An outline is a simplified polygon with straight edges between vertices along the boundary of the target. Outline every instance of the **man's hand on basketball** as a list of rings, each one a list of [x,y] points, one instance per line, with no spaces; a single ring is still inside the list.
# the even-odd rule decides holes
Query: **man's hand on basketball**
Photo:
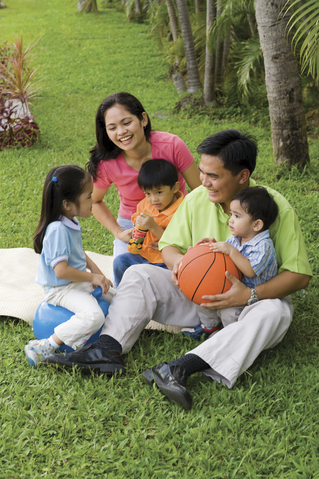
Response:
[[[208,303],[202,303],[200,306],[206,309],[210,309],[215,310],[232,307],[245,306],[251,294],[250,288],[246,286],[240,281],[228,272],[226,274],[227,278],[231,281],[232,285],[231,289],[227,292],[222,294],[216,295],[206,295],[202,298],[209,301],[212,301]]]
[[[216,243],[216,242],[215,238],[211,237],[212,238],[204,238],[198,241],[194,246],[196,246],[202,244],[212,243]],[[188,249],[190,249],[189,247]]]
[[[179,283],[178,282],[177,275],[179,267],[179,265],[183,257],[183,255],[180,255],[180,257],[174,265],[172,270],[171,273],[171,278],[172,282],[176,288],[177,287],[180,291]]]

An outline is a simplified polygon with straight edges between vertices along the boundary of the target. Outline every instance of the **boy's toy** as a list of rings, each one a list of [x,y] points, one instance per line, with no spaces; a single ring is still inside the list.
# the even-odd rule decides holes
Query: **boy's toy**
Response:
[[[235,277],[240,280],[242,279],[242,274],[237,268],[229,256],[222,253],[215,253],[210,249],[208,244],[200,244],[190,249],[185,255],[179,265],[177,276],[180,288],[186,297],[198,305],[209,301],[201,299],[203,295],[212,295],[221,294],[228,291],[233,284],[226,278],[225,273],[227,271]]]
[[[54,328],[60,324],[69,320],[74,313],[65,308],[58,306],[54,306],[43,301],[36,310],[33,320],[33,329],[36,339],[42,339],[50,337],[54,332]],[[97,300],[105,316],[108,312],[109,305],[107,302],[102,296],[102,288],[99,286],[91,293]],[[94,334],[90,338],[86,344],[94,343],[99,337],[102,327]],[[62,345],[59,349],[59,351],[71,352],[75,350],[66,345]]]

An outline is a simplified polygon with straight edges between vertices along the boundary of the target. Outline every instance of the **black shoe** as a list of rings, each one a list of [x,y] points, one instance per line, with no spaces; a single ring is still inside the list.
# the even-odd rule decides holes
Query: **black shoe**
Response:
[[[144,379],[150,384],[152,385],[154,381],[162,393],[169,399],[185,409],[190,409],[192,405],[192,398],[184,385],[186,380],[184,367],[176,366],[171,367],[166,363],[162,363],[150,369],[147,369],[143,374]]]
[[[92,370],[99,370],[99,372],[111,375],[116,372],[126,373],[122,356],[119,351],[111,351],[104,349],[94,348],[94,344],[89,344],[78,350],[71,353],[56,354],[52,354],[46,358],[45,363],[53,364],[57,364],[64,367],[69,368],[76,366],[83,369],[83,372],[88,372]]]

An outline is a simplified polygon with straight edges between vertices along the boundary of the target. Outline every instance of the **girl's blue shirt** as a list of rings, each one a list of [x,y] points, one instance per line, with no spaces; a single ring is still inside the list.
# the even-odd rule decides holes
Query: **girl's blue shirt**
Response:
[[[67,261],[68,265],[78,270],[86,271],[86,257],[84,253],[82,245],[81,232],[82,228],[79,221],[74,217],[71,221],[62,215],[59,220],[49,224],[46,230],[44,238],[42,251],[39,258],[37,274],[35,281],[39,284],[47,288],[66,285],[70,283],[70,281],[58,278],[54,272],[54,268],[60,261]]]

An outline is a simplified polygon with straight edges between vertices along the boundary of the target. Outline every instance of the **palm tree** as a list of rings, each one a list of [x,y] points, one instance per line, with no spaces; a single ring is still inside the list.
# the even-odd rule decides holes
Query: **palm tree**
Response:
[[[255,0],[256,16],[258,30],[265,63],[265,76],[271,124],[273,153],[276,163],[284,163],[290,166],[294,164],[305,165],[309,160],[309,156],[305,118],[299,74],[298,62],[291,50],[290,46],[284,38],[284,33],[289,17],[286,9],[281,10],[282,0]]]
[[[187,8],[186,0],[176,0],[177,9],[184,43],[186,60],[187,64],[188,84],[188,90],[190,93],[194,93],[203,87],[202,86],[200,81],[194,42],[192,32],[191,24]]]
[[[204,89],[204,101],[206,106],[210,105],[214,99],[214,56],[211,52],[209,46],[209,34],[213,24],[214,18],[216,14],[215,9],[215,5],[214,0],[207,0],[206,19],[206,45],[205,66]]]
[[[178,38],[178,23],[174,6],[173,1],[174,0],[166,0],[167,9],[169,17],[171,30],[172,36],[174,43]]]

